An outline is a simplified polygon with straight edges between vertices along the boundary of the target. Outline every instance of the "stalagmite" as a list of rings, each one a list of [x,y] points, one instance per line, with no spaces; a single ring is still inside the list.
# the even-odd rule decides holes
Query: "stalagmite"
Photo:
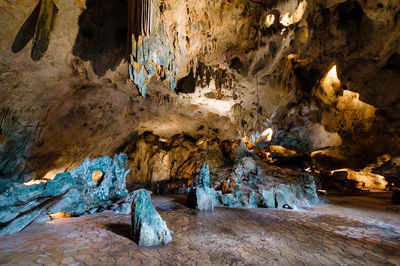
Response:
[[[161,217],[157,212],[151,201],[147,191],[141,189],[136,192],[133,199],[132,208],[131,218],[132,224],[132,236],[134,241],[140,246],[153,246],[163,244],[167,244],[172,241],[171,232],[168,228],[165,221],[163,221]]]

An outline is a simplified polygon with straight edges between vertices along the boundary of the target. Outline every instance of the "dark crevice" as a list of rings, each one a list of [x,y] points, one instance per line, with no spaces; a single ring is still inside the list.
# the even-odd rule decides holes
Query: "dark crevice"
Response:
[[[79,17],[79,30],[73,50],[73,54],[80,57],[85,61],[90,61],[94,72],[99,76],[103,76],[109,70],[115,70],[124,58],[126,54],[127,36],[127,26],[128,6],[126,1],[112,0],[87,0],[87,7]]]
[[[388,60],[386,66],[386,68],[393,70],[400,71],[400,55],[395,53],[396,54],[391,55]]]
[[[194,78],[193,69],[191,69],[188,75],[178,81],[176,92],[181,93],[194,93],[195,91],[197,76],[195,77]]]
[[[40,6],[40,2],[39,2],[31,14],[24,23],[18,32],[11,47],[11,51],[14,53],[17,53],[21,51],[29,42],[33,38],[35,30],[36,22],[38,18],[39,14]]]

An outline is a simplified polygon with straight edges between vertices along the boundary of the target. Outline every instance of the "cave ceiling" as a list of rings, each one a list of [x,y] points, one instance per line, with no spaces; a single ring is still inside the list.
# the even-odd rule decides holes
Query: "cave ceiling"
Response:
[[[45,0],[37,1],[20,0],[0,2],[0,177],[21,181],[41,177],[50,171],[64,171],[77,166],[84,158],[112,154],[125,150],[129,141],[146,132],[168,139],[178,135],[209,139],[232,140],[257,136],[267,128],[273,129],[272,143],[299,152],[309,152],[329,147],[336,148],[335,156],[342,159],[349,155],[362,154],[356,158],[366,163],[376,160],[377,155],[387,154],[394,155],[399,153],[400,103],[400,7],[398,0],[303,0],[247,1],[237,0],[149,0],[144,32],[140,32],[130,24],[132,4],[141,1],[107,0]]]

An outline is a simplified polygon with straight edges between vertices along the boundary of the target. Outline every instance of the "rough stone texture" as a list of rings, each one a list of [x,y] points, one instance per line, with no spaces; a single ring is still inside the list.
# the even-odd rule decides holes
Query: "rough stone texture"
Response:
[[[147,10],[148,14],[143,14],[148,16],[146,26],[142,26],[143,28],[134,30],[140,20],[137,16],[140,11],[134,10],[138,13],[131,12],[130,16],[135,20],[127,23],[132,23],[131,27],[133,31],[127,34],[132,34],[129,39],[132,43],[127,44],[132,47],[129,58],[129,77],[135,84],[138,88],[142,96],[145,97],[147,85],[153,76],[160,78],[160,76],[167,80],[170,89],[174,90],[176,86],[176,77],[177,67],[175,63],[175,57],[172,44],[165,34],[165,27],[160,18],[160,13],[158,0],[149,0],[147,3]],[[144,28],[148,28],[149,32],[145,33]],[[134,31],[140,30],[140,34]]]
[[[163,244],[167,244],[172,241],[171,232],[168,228],[165,221],[159,215],[152,203],[147,191],[145,190],[138,190],[135,194],[133,199],[131,216],[132,235],[133,240],[140,246],[153,246]]]
[[[396,156],[379,166],[378,166],[372,170],[372,172],[384,176],[388,183],[393,187],[399,187],[400,185],[400,157]]]
[[[234,209],[218,208],[211,212],[202,212],[176,205],[177,198],[166,199],[161,197],[153,197],[154,205],[159,208],[159,213],[175,233],[173,241],[168,245],[148,248],[139,246],[130,239],[130,216],[107,211],[95,215],[53,220],[43,224],[36,224],[17,234],[0,238],[0,263],[7,265],[58,265],[62,264],[91,265],[153,265],[178,264],[219,265],[223,264],[282,265],[360,265],[400,265],[399,253],[400,249],[400,212],[385,210],[390,204],[390,195],[377,193],[361,196],[330,196],[331,203],[327,205],[315,205],[300,211],[269,209]],[[173,211],[168,206],[175,206]]]
[[[267,168],[262,171],[261,168],[256,166],[256,162],[250,157],[244,157],[241,162],[234,166],[231,174],[219,181],[221,190],[215,190],[214,187],[210,187],[210,174],[208,164],[204,163],[197,180],[189,190],[187,197],[188,205],[193,208],[201,210],[211,210],[215,207],[221,207],[236,208],[240,207],[253,208],[261,207],[268,208],[287,208],[294,209],[301,207],[309,206],[313,204],[321,203],[316,192],[316,186],[312,174],[291,171],[286,172],[279,168],[271,169],[275,171],[274,176],[278,176],[277,171],[280,171],[284,178],[271,178],[265,174],[272,170]],[[215,187],[215,179],[213,183]]]
[[[205,138],[198,136],[198,139],[185,135],[177,135],[167,139],[160,138],[160,137],[148,132],[139,136],[134,134],[123,148],[123,152],[128,154],[128,162],[127,167],[131,168],[131,172],[127,177],[127,185],[128,189],[135,185],[143,184],[147,182],[157,182],[171,180],[182,180],[187,184],[200,170],[202,162],[206,161],[214,170],[224,165],[224,158],[219,139]]]
[[[165,29],[165,41],[170,40],[176,66],[176,80],[186,79],[178,93],[172,92],[163,81],[151,80],[147,85],[147,97],[143,100],[130,81],[126,59],[127,1],[74,1],[60,0],[54,1],[58,12],[48,48],[40,61],[32,61],[30,57],[35,22],[39,12],[38,1],[23,0],[0,2],[0,87],[0,127],[3,138],[0,150],[0,178],[21,182],[74,169],[83,158],[114,154],[136,132],[152,131],[156,135],[166,138],[182,133],[222,139],[231,139],[259,133],[269,126],[274,130],[273,143],[298,151],[312,151],[316,149],[340,145],[354,146],[345,156],[365,166],[382,153],[398,154],[400,148],[398,139],[399,123],[399,31],[399,6],[396,0],[383,0],[378,3],[373,0],[290,1],[192,0],[177,1],[173,0],[158,1],[159,18]],[[168,178],[157,174],[155,180]]]
[[[126,189],[125,178],[129,171],[125,169],[127,158],[126,154],[119,154],[111,158],[107,156],[94,159],[91,162],[88,158],[83,161],[79,167],[74,170],[56,175],[53,180],[45,180],[39,183],[26,184],[12,183],[6,180],[1,180],[0,187],[0,236],[11,234],[22,230],[31,223],[38,222],[42,222],[50,219],[49,215],[62,212],[71,215],[80,215],[86,212],[92,213],[100,210],[104,210],[109,206],[117,199],[127,196],[128,192]],[[92,174],[96,171],[100,171],[104,174],[102,178],[96,181],[92,181]]]
[[[194,182],[192,187],[189,189],[187,197],[188,205],[193,208],[196,208],[200,210],[213,210],[215,206],[219,206],[218,198],[217,193],[214,188],[210,188],[210,173],[208,164],[205,162],[202,167],[200,171],[198,179]]]

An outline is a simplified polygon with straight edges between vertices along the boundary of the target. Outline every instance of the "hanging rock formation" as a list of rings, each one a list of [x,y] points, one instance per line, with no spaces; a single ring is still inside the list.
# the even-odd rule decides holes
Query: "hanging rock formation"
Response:
[[[48,48],[52,31],[53,30],[58,10],[56,6],[52,0],[41,0],[39,4],[40,4],[40,9],[35,31],[33,39],[32,51],[31,56],[33,60],[37,61],[41,59],[45,53]]]
[[[176,66],[174,53],[171,44],[166,37],[164,30],[164,26],[161,22],[158,7],[158,0],[129,0],[128,11],[129,12],[128,29],[129,38],[128,42],[130,47],[129,66],[129,78],[138,88],[142,96],[145,97],[147,85],[153,76],[165,78],[168,80],[170,89],[174,90],[176,86]]]

